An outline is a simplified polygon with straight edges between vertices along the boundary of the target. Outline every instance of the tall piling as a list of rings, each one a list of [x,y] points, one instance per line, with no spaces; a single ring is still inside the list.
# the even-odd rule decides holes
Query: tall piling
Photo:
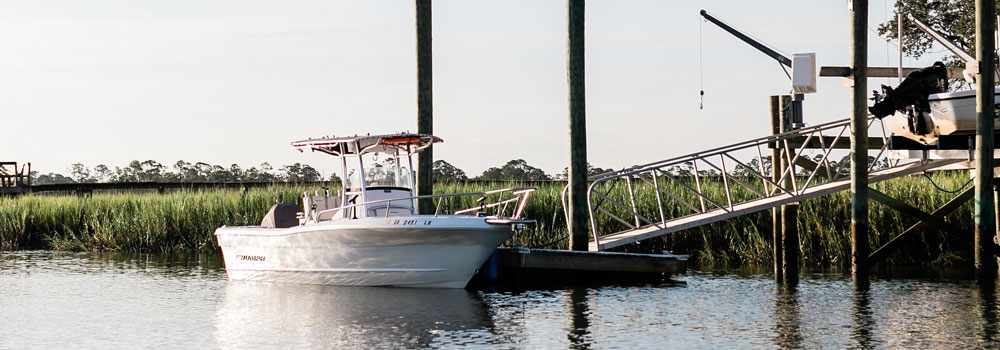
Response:
[[[852,96],[852,116],[850,124],[851,160],[851,214],[852,276],[856,286],[866,287],[869,281],[867,260],[869,253],[868,196],[868,183],[867,86],[867,46],[868,0],[854,0],[850,10],[852,39],[851,62],[853,83]]]
[[[773,243],[774,276],[776,284],[783,281],[783,274],[782,233],[781,210],[780,206],[772,209]],[[781,172],[781,144],[775,141],[771,146],[771,172],[772,182],[776,184],[780,184]],[[779,96],[770,96],[771,117],[772,133],[776,135],[781,132],[780,103]],[[779,191],[774,192],[779,194]]]
[[[796,202],[780,206],[782,262],[782,281],[787,285],[794,285],[798,283],[799,259],[799,243],[797,227],[797,213],[800,205]],[[790,191],[794,189],[795,176],[796,172],[795,165],[790,162],[794,157],[795,148],[789,148],[787,144],[782,143],[779,154],[781,167],[780,171],[784,178],[780,186]],[[793,130],[796,119],[797,109],[794,105],[794,98],[789,95],[781,95],[779,99],[779,131],[782,133]],[[787,169],[788,174],[784,174]]]
[[[433,134],[432,59],[432,15],[431,0],[416,0],[416,25],[417,67],[417,132],[423,134]],[[433,146],[429,146],[418,155],[417,195],[428,195],[433,194],[433,179],[432,175],[433,159]],[[424,214],[434,212],[434,206],[430,199],[423,199],[419,201],[419,212]]]
[[[799,272],[799,240],[797,226],[797,216],[799,205],[798,203],[793,203],[782,206],[782,226],[783,232],[782,234],[784,251],[783,252],[783,280],[786,285],[793,286],[797,284]]]
[[[568,43],[567,48],[567,61],[569,96],[568,100],[569,110],[570,161],[568,173],[568,184],[569,188],[568,201],[569,205],[567,222],[570,239],[570,250],[588,251],[587,219],[587,160],[585,93],[584,28],[584,0],[567,0]]]
[[[994,58],[995,0],[976,0],[976,58],[978,62],[978,70],[975,75],[977,96],[976,160],[975,193],[975,205],[974,209],[975,223],[974,253],[975,269],[977,279],[984,282],[992,282],[997,276],[997,262],[994,256],[995,219],[993,195],[994,113]]]

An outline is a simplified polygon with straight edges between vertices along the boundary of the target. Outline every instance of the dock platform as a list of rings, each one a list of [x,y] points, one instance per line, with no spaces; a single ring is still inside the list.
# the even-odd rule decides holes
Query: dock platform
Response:
[[[686,273],[687,256],[667,254],[644,254],[609,252],[595,252],[504,247],[497,250],[494,267],[490,266],[494,258],[487,261],[470,283],[470,288],[493,284],[518,287],[527,286],[549,286],[649,283],[668,281],[670,276]]]

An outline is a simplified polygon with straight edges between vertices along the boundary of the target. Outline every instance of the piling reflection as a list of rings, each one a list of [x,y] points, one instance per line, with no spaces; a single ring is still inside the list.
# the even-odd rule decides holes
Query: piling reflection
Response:
[[[479,296],[461,289],[419,289],[352,287],[259,283],[230,281],[216,313],[214,321],[216,327],[215,338],[219,348],[279,347],[284,348],[408,348],[427,347],[441,334],[456,331],[488,331],[493,327],[486,306]]]
[[[776,318],[774,328],[775,337],[774,342],[779,348],[786,349],[801,349],[803,338],[800,331],[801,324],[800,309],[798,298],[798,294],[795,286],[776,285],[775,306],[774,314]]]
[[[852,309],[852,317],[854,324],[852,337],[860,349],[868,349],[873,347],[873,334],[874,320],[871,305],[870,292],[867,284],[855,284]]]
[[[571,322],[570,331],[567,336],[570,343],[570,349],[589,349],[589,345],[592,341],[589,329],[590,328],[588,300],[587,294],[588,290],[585,288],[580,287],[572,289],[569,296],[570,316]]]
[[[1000,345],[997,340],[998,334],[998,325],[997,298],[996,296],[997,284],[995,280],[990,283],[979,283],[978,288],[973,290],[974,297],[980,318],[979,326],[977,330],[977,342],[983,345],[987,348],[996,348]]]

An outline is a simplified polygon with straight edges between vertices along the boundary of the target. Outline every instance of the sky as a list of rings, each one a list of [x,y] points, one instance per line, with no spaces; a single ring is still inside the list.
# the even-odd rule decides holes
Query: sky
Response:
[[[33,170],[67,174],[70,164],[123,166],[132,160],[155,160],[169,166],[178,160],[247,167],[267,162],[276,167],[305,162],[327,174],[338,167],[330,156],[296,152],[288,143],[312,137],[416,131],[416,73],[414,1],[206,0],[137,1],[115,0],[0,0],[0,160],[32,163]],[[770,131],[769,96],[787,93],[791,85],[775,61],[699,17],[702,9],[786,54],[816,52],[818,66],[849,66],[850,17],[846,1],[706,1],[592,0],[586,2],[586,101],[589,163],[601,168],[618,168],[660,160],[767,135]],[[433,153],[472,175],[518,158],[555,176],[568,165],[568,113],[566,67],[566,0],[485,1],[477,0],[437,0],[433,2],[434,133],[445,140]],[[850,91],[839,78],[819,77],[817,93],[805,96],[805,123],[816,124],[850,117]],[[870,5],[869,65],[896,66],[896,48],[872,32],[892,11],[892,0],[871,0]],[[916,59],[904,58],[905,66],[927,66],[942,52]],[[896,85],[895,79],[869,79],[869,90],[885,83]],[[700,89],[705,90],[704,109],[698,109]]]

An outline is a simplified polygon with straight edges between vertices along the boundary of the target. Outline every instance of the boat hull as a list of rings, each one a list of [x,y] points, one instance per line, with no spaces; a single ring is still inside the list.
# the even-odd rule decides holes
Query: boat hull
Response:
[[[911,116],[906,113],[898,111],[894,114],[883,118],[886,128],[894,134],[928,145],[936,145],[940,135],[971,135],[975,133],[977,122],[977,114],[976,110],[977,102],[975,89],[955,92],[932,94],[928,96],[928,103],[931,113],[921,113],[916,116]],[[1000,87],[995,92],[996,103],[1000,106]],[[912,127],[916,124],[923,125],[924,130],[917,130]],[[915,122],[914,118],[923,119],[919,123]],[[996,124],[997,129],[1000,130],[1000,124]]]
[[[512,235],[510,225],[487,224],[485,219],[465,216],[438,217],[424,216],[365,218],[354,220],[336,220],[289,228],[235,227],[222,227],[215,232],[223,254],[228,276],[232,280],[249,280],[294,283],[335,285],[419,287],[432,288],[462,288],[497,246]]]

